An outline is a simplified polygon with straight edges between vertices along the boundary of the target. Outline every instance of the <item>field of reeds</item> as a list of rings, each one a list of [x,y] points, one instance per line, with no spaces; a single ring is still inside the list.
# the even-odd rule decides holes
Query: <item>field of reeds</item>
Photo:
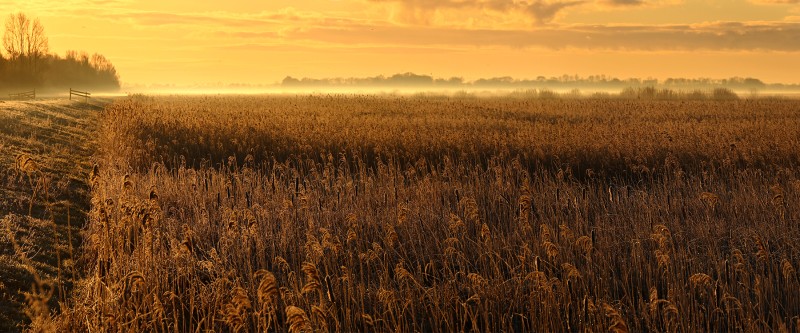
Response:
[[[421,96],[311,96],[274,96],[130,97],[108,106],[101,116],[96,164],[88,179],[92,196],[80,262],[85,273],[54,322],[63,331],[291,331],[412,331],[435,332],[474,331],[662,331],[666,332],[727,331],[800,331],[800,286],[797,273],[800,256],[800,101],[759,99],[697,100],[480,98]]]

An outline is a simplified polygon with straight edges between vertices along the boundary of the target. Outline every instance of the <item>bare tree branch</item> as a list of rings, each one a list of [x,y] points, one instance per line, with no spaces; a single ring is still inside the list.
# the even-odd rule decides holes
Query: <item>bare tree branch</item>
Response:
[[[10,14],[6,21],[3,39],[3,45],[11,60],[16,61],[20,64],[24,65],[25,69],[35,76],[38,71],[40,62],[47,53],[49,49],[49,43],[42,24],[39,19],[31,19],[23,13]]]

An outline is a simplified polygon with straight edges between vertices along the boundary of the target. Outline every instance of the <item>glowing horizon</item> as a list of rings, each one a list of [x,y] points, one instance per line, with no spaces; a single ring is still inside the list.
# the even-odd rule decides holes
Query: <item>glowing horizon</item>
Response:
[[[519,79],[567,75],[654,78],[662,80],[671,77],[698,78],[754,77],[769,83],[799,83],[800,71],[800,0],[590,0],[584,1],[546,0],[345,0],[315,1],[309,0],[256,2],[91,0],[29,1],[0,1],[3,22],[9,13],[22,12],[41,19],[50,40],[50,51],[62,55],[69,49],[103,54],[114,63],[124,86],[168,84],[183,86],[218,84],[275,84],[287,76],[320,78],[341,77],[365,77],[410,72],[438,77],[463,77],[466,81],[507,75]]]

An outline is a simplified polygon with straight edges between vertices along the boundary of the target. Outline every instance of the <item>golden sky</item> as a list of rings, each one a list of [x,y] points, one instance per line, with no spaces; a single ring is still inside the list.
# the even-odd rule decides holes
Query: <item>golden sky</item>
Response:
[[[0,1],[0,13],[22,12],[40,18],[50,39],[51,51],[62,55],[70,49],[102,53],[115,64],[124,84],[169,84],[184,85],[226,83],[270,84],[287,77],[361,77],[411,72],[442,77],[460,76],[470,81],[482,77],[511,76],[517,78],[570,75],[606,75],[623,78],[711,77],[751,76],[770,82],[799,83],[800,75],[800,0],[291,0],[142,0],[31,0]]]

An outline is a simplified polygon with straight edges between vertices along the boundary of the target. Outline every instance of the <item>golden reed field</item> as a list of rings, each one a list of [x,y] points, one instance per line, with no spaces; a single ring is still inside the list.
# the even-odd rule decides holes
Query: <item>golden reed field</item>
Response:
[[[538,99],[519,97],[475,97],[316,95],[257,97],[235,96],[155,97],[135,96],[109,104],[100,116],[94,169],[88,176],[92,199],[77,265],[83,272],[57,314],[34,324],[64,331],[159,332],[363,331],[670,332],[798,332],[800,328],[800,135],[800,101],[761,98],[740,100]]]

